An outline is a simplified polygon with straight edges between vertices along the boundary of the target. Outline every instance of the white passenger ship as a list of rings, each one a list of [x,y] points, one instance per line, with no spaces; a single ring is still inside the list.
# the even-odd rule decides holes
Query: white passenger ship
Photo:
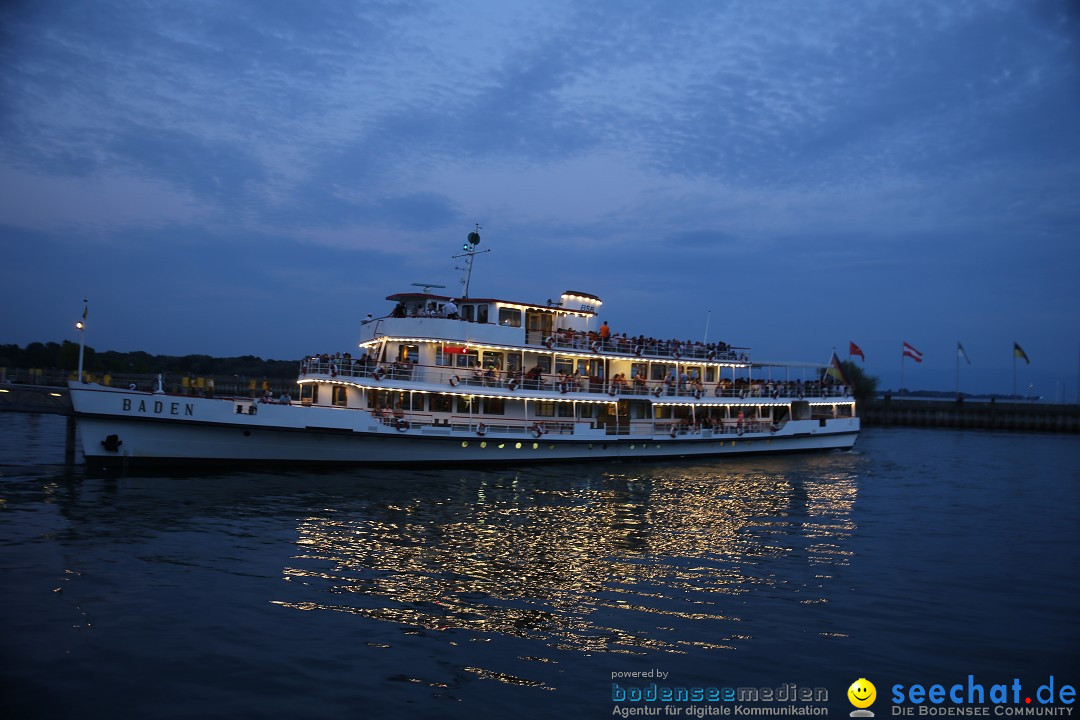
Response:
[[[827,373],[828,366],[754,362],[748,350],[719,343],[678,342],[612,332],[599,320],[600,297],[568,289],[557,302],[535,303],[468,297],[468,280],[461,298],[431,293],[432,285],[387,297],[395,306],[389,315],[364,321],[357,353],[310,356],[300,364],[298,400],[195,397],[118,389],[73,381],[70,390],[88,464],[128,464],[249,461],[307,463],[525,463],[586,460],[652,459],[852,448],[861,426],[850,390]],[[470,270],[479,236],[473,233],[464,255]]]

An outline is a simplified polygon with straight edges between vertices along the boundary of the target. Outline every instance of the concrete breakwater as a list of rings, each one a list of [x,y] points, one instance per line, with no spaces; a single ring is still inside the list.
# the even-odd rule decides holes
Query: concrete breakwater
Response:
[[[886,396],[859,409],[865,426],[901,426],[988,429],[1077,433],[1080,429],[1080,405],[1071,405],[1042,403],[959,400],[921,400]]]

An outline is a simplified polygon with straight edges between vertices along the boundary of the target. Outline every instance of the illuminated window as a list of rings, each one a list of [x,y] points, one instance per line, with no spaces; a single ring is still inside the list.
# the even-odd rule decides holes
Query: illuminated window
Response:
[[[535,403],[535,414],[539,417],[554,417],[555,413],[555,403],[548,401]]]
[[[521,310],[513,308],[507,308],[503,307],[499,309],[499,324],[504,326],[517,327],[521,327],[522,317]]]
[[[429,411],[447,413],[452,412],[452,397],[445,395],[429,395]]]

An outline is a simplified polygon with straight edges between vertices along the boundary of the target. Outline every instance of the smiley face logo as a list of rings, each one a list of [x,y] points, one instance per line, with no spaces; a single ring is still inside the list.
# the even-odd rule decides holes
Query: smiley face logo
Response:
[[[852,705],[861,709],[866,708],[873,704],[876,698],[876,688],[872,683],[864,678],[860,678],[849,687],[847,692],[848,698]]]

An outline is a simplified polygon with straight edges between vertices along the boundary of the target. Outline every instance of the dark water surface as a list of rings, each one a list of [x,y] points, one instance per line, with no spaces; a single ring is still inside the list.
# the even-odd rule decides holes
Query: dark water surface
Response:
[[[63,468],[64,418],[0,412],[0,676],[3,717],[333,718],[338,717],[611,717],[613,672],[662,670],[674,686],[800,686],[828,688],[830,716],[847,717],[846,687],[862,676],[878,685],[878,717],[887,717],[889,688],[895,683],[1011,682],[1080,682],[1080,444],[1075,436],[908,429],[866,430],[854,452],[732,460],[485,470],[368,470],[101,477]]]

